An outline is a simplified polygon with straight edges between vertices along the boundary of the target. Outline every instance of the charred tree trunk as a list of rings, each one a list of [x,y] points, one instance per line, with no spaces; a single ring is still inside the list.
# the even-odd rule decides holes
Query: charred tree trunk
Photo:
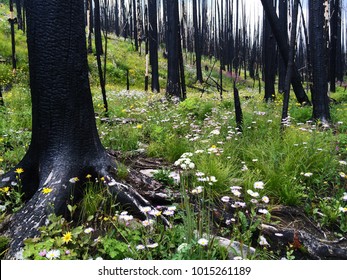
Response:
[[[94,21],[95,25],[94,27],[95,35],[95,39],[96,55],[101,55],[103,54],[102,41],[101,30],[100,5],[99,0],[94,0]]]
[[[16,2],[17,18],[18,29],[23,30],[23,25],[22,8],[22,1],[24,0],[17,0],[14,2]]]
[[[271,30],[271,27],[268,20],[268,16],[265,14],[264,27],[264,39],[263,37],[264,43],[264,71],[265,91],[264,100],[267,102],[273,101],[275,98],[275,85],[274,87],[275,79],[275,57],[274,55],[276,50],[275,39]],[[268,3],[268,5],[272,5],[272,0],[266,0]]]
[[[92,53],[93,52],[92,47],[92,42],[93,24],[93,9],[92,0],[88,0],[87,3],[87,22],[88,38],[87,42],[88,48],[88,53]]]
[[[288,1],[286,0],[279,0],[279,14],[280,28],[284,35],[285,34],[286,34],[288,29],[287,24],[288,26],[287,11],[288,5]],[[278,85],[278,91],[279,93],[283,93],[285,89],[285,85],[286,69],[286,65],[283,59],[280,54],[279,58]],[[284,39],[287,39],[286,35]]]
[[[118,0],[115,0],[115,9],[114,7],[115,11],[115,32],[118,37],[120,36],[120,31],[119,16],[119,7]]]
[[[286,74],[284,84],[284,97],[283,101],[282,118],[282,123],[281,127],[284,128],[284,126],[287,120],[288,116],[289,99],[290,95],[290,83],[292,75],[292,72],[294,64],[295,51],[296,39],[297,19],[298,15],[298,1],[300,0],[294,0],[293,2],[292,13],[292,18],[291,31],[290,38],[289,53],[289,57]]]
[[[95,45],[96,53],[97,65],[101,90],[104,106],[104,111],[108,113],[108,105],[106,96],[105,81],[103,73],[101,58],[101,56],[103,53],[102,41],[101,34],[101,26],[100,13],[100,9],[99,0],[94,0],[95,5],[94,9],[95,29]]]
[[[121,2],[122,21],[122,33],[121,33],[124,38],[127,39],[128,35],[128,20],[126,14],[126,10],[124,2],[124,0],[120,0]]]
[[[115,181],[116,165],[106,152],[101,143],[97,132],[91,94],[88,77],[88,70],[83,1],[62,0],[58,1],[33,0],[27,2],[28,51],[29,55],[30,82],[32,101],[32,136],[29,148],[23,159],[16,167],[23,168],[24,172],[20,176],[24,198],[27,202],[24,207],[12,216],[8,225],[7,234],[11,238],[10,247],[7,253],[7,258],[11,258],[22,248],[24,239],[38,235],[38,228],[44,224],[49,214],[54,213],[59,215],[67,213],[67,202],[71,200],[71,195],[78,200],[83,192],[81,188],[86,174],[90,174],[95,178],[105,177],[105,185],[120,202],[127,204],[140,216],[139,205],[148,205],[148,202],[130,187]],[[0,178],[0,187],[6,186],[18,180],[18,176],[14,168]],[[47,194],[41,192],[45,186],[52,191]],[[71,177],[77,177],[81,180],[71,184]]]
[[[236,124],[239,132],[242,132],[243,116],[240,99],[238,90],[236,86],[236,82],[234,79],[233,83],[233,87],[234,101],[235,110]]]
[[[181,44],[180,40],[179,19],[178,0],[173,0],[171,1],[167,1],[167,12],[168,22],[167,26],[168,30],[167,35],[167,40],[168,62],[168,77],[167,82],[166,93],[168,97],[176,97],[181,100],[184,97],[181,95],[180,72],[180,51],[179,53],[180,48],[179,44]]]
[[[264,10],[266,14],[273,33],[275,37],[282,57],[286,65],[288,64],[288,44],[285,42],[288,42],[288,38],[284,38],[288,35],[282,33],[279,27],[279,20],[277,16],[276,11],[273,6],[269,4],[267,0],[261,0]],[[304,104],[311,104],[306,94],[302,85],[301,77],[295,64],[293,71],[293,76],[291,81],[293,88],[294,92],[299,103]]]
[[[145,73],[145,89],[146,93],[148,91],[149,77],[149,30],[148,13],[148,9],[146,4],[145,6],[144,20],[145,22],[145,54],[146,58]]]
[[[331,0],[330,3],[330,64],[329,71],[330,91],[332,92],[336,92],[336,71],[337,45],[338,33],[337,35],[338,29],[338,6],[340,6],[339,1],[340,0]]]
[[[325,26],[324,10],[325,8],[324,4],[325,0],[309,0],[309,35],[311,54],[313,84],[311,86],[313,110],[313,117],[315,120],[319,120],[323,123],[327,123],[330,121],[329,100],[328,98],[327,69],[325,62],[327,51],[324,25]]]
[[[13,6],[13,0],[11,0],[9,1],[10,7],[10,19],[9,19],[11,31],[11,37],[12,55],[12,67],[14,71],[16,70],[17,66],[16,55],[15,30],[14,26],[15,22]]]
[[[4,104],[2,92],[2,85],[0,85],[0,106],[3,106]]]
[[[337,40],[336,45],[337,43],[336,50],[336,75],[337,81],[338,81],[342,82],[344,74],[343,73],[343,61],[344,61],[342,53],[342,41],[341,13],[341,2],[336,0],[338,2],[335,6],[337,17]]]
[[[160,92],[158,66],[158,41],[157,18],[157,4],[156,0],[149,0],[148,5],[149,31],[148,35],[149,37],[149,43],[150,61],[152,73],[152,77],[151,88],[152,92]]]
[[[193,0],[193,16],[194,36],[194,42],[196,58],[196,68],[197,80],[201,85],[203,82],[202,72],[201,63],[202,53],[200,37],[200,32],[198,24],[198,20],[197,15],[198,11],[197,4],[197,0]]]
[[[137,13],[136,4],[136,0],[133,0],[132,9],[133,7],[133,34],[135,45],[135,50],[138,51],[138,46],[139,48],[138,42],[138,38],[137,33],[138,35],[137,26]]]

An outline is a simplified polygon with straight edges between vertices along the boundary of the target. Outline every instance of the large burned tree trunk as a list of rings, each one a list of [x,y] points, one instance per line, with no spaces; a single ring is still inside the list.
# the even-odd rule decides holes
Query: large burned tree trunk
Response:
[[[328,123],[330,120],[330,114],[328,92],[328,76],[326,64],[326,59],[327,51],[325,33],[325,18],[324,16],[325,8],[324,4],[325,0],[309,0],[309,33],[311,61],[312,67],[312,74],[313,82],[311,86],[313,110],[313,119],[322,121],[324,123]]]
[[[27,21],[30,82],[32,101],[32,137],[29,149],[23,160],[11,171],[5,174],[0,180],[0,187],[8,186],[19,178],[15,171],[19,167],[25,169],[20,177],[26,203],[24,207],[12,216],[6,233],[10,236],[11,242],[7,258],[12,258],[17,251],[22,247],[25,239],[34,236],[38,233],[37,229],[43,224],[50,213],[65,214],[67,203],[73,197],[78,200],[82,193],[81,186],[86,175],[91,174],[94,178],[105,177],[105,184],[112,194],[117,194],[117,200],[130,206],[139,215],[139,205],[148,205],[147,201],[131,188],[117,182],[113,178],[116,171],[116,166],[106,152],[101,143],[97,132],[88,77],[87,52],[84,25],[84,12],[83,1],[71,1],[67,0],[55,1],[33,0],[27,2]],[[42,192],[43,188],[48,188],[52,190],[48,195]],[[71,182],[73,177],[79,177],[79,182]]]

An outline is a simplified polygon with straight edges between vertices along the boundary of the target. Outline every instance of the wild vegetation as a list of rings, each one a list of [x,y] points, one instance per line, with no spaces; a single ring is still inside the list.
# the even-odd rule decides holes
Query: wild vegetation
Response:
[[[304,221],[310,220],[313,228],[332,240],[345,240],[347,232],[347,96],[344,88],[337,85],[336,92],[329,96],[335,101],[330,103],[331,125],[328,129],[318,121],[312,121],[312,107],[299,105],[294,98],[290,99],[288,116],[282,129],[282,95],[278,95],[274,102],[264,102],[263,83],[259,94],[258,84],[249,78],[237,82],[243,113],[242,130],[236,122],[233,95],[233,81],[225,71],[223,101],[215,87],[195,83],[195,65],[185,64],[185,78],[188,87],[187,98],[178,104],[165,98],[165,89],[158,93],[144,92],[144,83],[146,59],[136,51],[131,41],[109,34],[106,67],[106,88],[109,112],[104,111],[95,56],[88,55],[91,86],[98,130],[103,145],[118,160],[118,179],[127,182],[130,170],[127,165],[139,157],[154,161],[160,158],[162,165],[156,165],[153,178],[163,185],[157,192],[166,193],[155,209],[141,207],[146,219],[140,220],[123,205],[115,203],[105,187],[105,178],[93,178],[89,173],[83,178],[71,178],[72,183],[82,179],[86,182],[84,198],[76,203],[72,198],[67,207],[69,212],[65,217],[52,214],[41,228],[39,236],[26,240],[23,249],[16,258],[33,259],[220,259],[236,258],[253,259],[296,259],[313,257],[307,249],[308,244],[296,240],[278,242],[286,233],[286,217],[278,216],[282,209],[293,209],[299,213]],[[0,3],[0,58],[4,60],[0,65],[0,85],[3,90],[4,106],[0,106],[0,176],[20,162],[29,146],[31,134],[31,108],[26,39],[21,31],[16,31],[17,70],[13,73],[11,63],[10,27],[7,20],[8,7]],[[4,226],[10,216],[22,207],[21,177],[28,170],[17,168],[16,179],[0,189],[0,221]],[[211,74],[217,80],[219,76],[219,62],[213,67],[213,61],[203,56],[202,63],[208,69],[202,72],[204,80]],[[159,56],[159,81],[161,90],[165,88],[167,60]],[[0,242],[2,257],[7,252],[8,239],[2,235]],[[266,225],[278,226],[277,235],[268,232]],[[48,187],[41,191],[47,195],[53,190]],[[228,245],[222,246],[222,238],[229,240]],[[125,90],[127,83],[128,72],[130,90]],[[167,228],[162,216],[172,225]],[[295,230],[303,230],[300,221]],[[193,55],[187,52],[186,57]]]

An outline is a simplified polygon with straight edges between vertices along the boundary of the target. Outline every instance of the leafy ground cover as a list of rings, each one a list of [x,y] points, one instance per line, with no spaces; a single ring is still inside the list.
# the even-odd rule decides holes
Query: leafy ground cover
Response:
[[[341,88],[331,96],[337,102],[331,103],[332,125],[329,130],[310,120],[312,108],[299,106],[293,99],[290,104],[290,117],[286,121],[285,132],[280,131],[282,102],[280,94],[273,103],[263,103],[263,97],[250,79],[239,82],[244,120],[242,131],[236,127],[232,92],[225,92],[222,102],[215,88],[207,87],[203,96],[199,91],[189,88],[187,100],[179,103],[173,103],[165,99],[164,93],[154,94],[143,91],[145,58],[134,51],[132,43],[110,36],[107,66],[107,93],[110,111],[104,113],[97,76],[95,57],[90,55],[91,82],[99,133],[105,148],[125,154],[139,150],[148,158],[162,158],[166,163],[165,168],[158,167],[154,177],[173,193],[180,193],[179,200],[168,197],[166,205],[159,205],[155,211],[145,208],[146,220],[140,221],[120,205],[114,204],[103,187],[103,177],[90,181],[83,201],[68,206],[72,218],[51,216],[38,237],[27,241],[24,249],[18,257],[28,259],[126,259],[218,259],[237,258],[262,259],[301,258],[306,248],[289,242],[280,247],[273,246],[263,233],[263,225],[269,223],[273,217],[272,213],[280,206],[289,206],[299,210],[311,220],[317,228],[327,233],[331,239],[345,238],[347,231],[347,114],[346,92]],[[19,70],[12,72],[10,62],[9,28],[4,6],[0,6],[0,53],[5,62],[0,65],[0,80],[4,93],[4,106],[0,106],[0,175],[20,161],[30,141],[31,112],[25,37],[20,31],[16,32]],[[27,170],[17,170],[18,180],[0,190],[0,221],[2,222],[22,205],[20,175]],[[194,66],[186,64],[186,77],[189,86],[201,87],[194,84]],[[160,57],[161,87],[164,92],[166,61]],[[119,162],[119,178],[126,180],[129,172],[124,162]],[[124,90],[127,69],[130,74],[131,91]],[[7,239],[1,236],[0,243],[2,255],[6,252]],[[165,228],[159,216],[165,216],[172,224],[172,228]],[[231,90],[231,80],[225,75],[224,87]],[[245,250],[237,250],[230,245],[236,241]],[[229,245],[222,246],[221,237],[227,238]],[[171,171],[179,175],[179,179],[170,177]],[[213,75],[218,79],[218,73],[213,71]],[[205,62],[211,68],[213,63]]]

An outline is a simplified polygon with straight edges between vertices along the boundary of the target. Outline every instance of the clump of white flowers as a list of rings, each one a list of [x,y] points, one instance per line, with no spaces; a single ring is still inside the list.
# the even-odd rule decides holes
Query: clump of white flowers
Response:
[[[183,153],[180,158],[174,163],[175,166],[179,166],[184,170],[190,170],[195,169],[195,165],[191,158],[193,155],[193,153]]]

